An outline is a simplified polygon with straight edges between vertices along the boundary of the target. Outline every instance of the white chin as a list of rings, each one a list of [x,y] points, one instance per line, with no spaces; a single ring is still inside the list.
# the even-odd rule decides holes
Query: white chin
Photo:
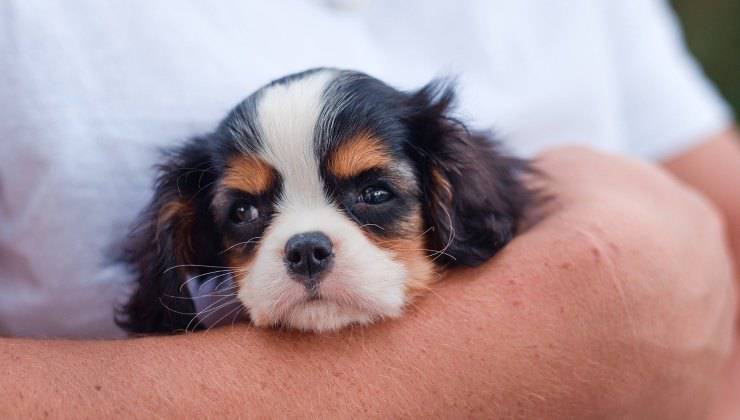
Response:
[[[287,327],[309,332],[328,332],[337,330],[350,325],[364,325],[369,324],[379,318],[363,310],[339,304],[335,302],[327,300],[314,300],[296,304],[295,306],[289,309],[285,315],[278,320],[269,321],[263,318],[263,322],[254,322],[258,326],[263,327],[281,324]]]

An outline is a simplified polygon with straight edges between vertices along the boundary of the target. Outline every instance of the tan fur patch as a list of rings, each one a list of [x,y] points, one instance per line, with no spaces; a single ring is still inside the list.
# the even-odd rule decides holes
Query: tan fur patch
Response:
[[[387,167],[391,161],[391,157],[386,149],[378,139],[368,134],[362,134],[354,137],[343,143],[333,154],[329,160],[328,165],[329,171],[335,176],[339,178],[349,178],[357,175],[369,169]]]
[[[417,210],[400,231],[409,233],[399,238],[384,238],[367,233],[366,234],[375,245],[390,252],[395,260],[403,264],[408,272],[405,287],[407,302],[425,291],[439,278],[437,268],[432,261],[437,255],[434,250],[427,250],[420,211]]]
[[[178,200],[174,200],[162,205],[159,211],[157,222],[159,230],[167,224],[171,222],[178,217],[185,217],[191,214],[191,209],[185,202]]]
[[[259,239],[256,239],[256,242],[252,244],[256,247],[247,253],[243,248],[236,244],[224,244],[225,248],[223,252],[225,261],[228,267],[230,268],[233,275],[234,285],[234,293],[238,292],[242,285],[241,283],[252,267],[254,265],[256,257],[256,251],[259,246]],[[269,235],[272,227],[268,226],[262,234],[261,239]]]
[[[174,200],[162,205],[158,213],[155,237],[155,241],[158,241],[164,229],[170,225],[174,230],[174,251],[178,258],[186,258],[193,254],[193,248],[189,232],[192,223],[193,211],[192,207],[186,202],[179,200]]]
[[[436,255],[433,250],[425,250],[425,241],[421,238],[403,239],[393,240],[385,245],[385,248],[391,251],[394,255],[396,260],[403,263],[406,267],[408,271],[408,275],[405,286],[407,300],[410,300],[426,291],[438,278],[437,269],[432,260]]]
[[[244,191],[254,195],[258,195],[268,190],[275,180],[275,172],[273,168],[263,160],[255,156],[249,155],[243,155],[231,160],[228,164],[222,182],[222,187]]]
[[[254,253],[243,254],[236,252],[225,258],[227,265],[231,270],[233,277],[233,281],[234,289],[228,293],[238,293],[238,291],[241,287],[241,283],[251,268],[254,264]]]
[[[440,172],[437,168],[432,167],[430,171],[431,176],[435,189],[436,193],[441,195],[441,198],[445,201],[442,201],[446,203],[451,201],[453,195],[451,186],[449,182]]]

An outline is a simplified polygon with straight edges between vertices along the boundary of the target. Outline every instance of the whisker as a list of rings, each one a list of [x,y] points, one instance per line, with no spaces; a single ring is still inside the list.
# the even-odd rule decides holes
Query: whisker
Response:
[[[198,286],[198,291],[200,291],[204,286],[213,281],[220,278],[224,278],[233,275],[232,271],[227,271],[227,272],[216,275],[209,278]],[[215,286],[218,287],[218,285]]]
[[[438,251],[438,255],[431,260],[435,262],[437,258],[442,255],[450,255],[445,253],[445,252],[451,245],[456,235],[451,216],[446,208],[443,205],[441,208],[443,209],[448,219],[450,228],[450,237],[447,243],[442,250]],[[456,260],[456,257],[449,256],[454,260]]]
[[[397,248],[389,247],[389,249],[391,249],[395,251],[425,251],[431,253],[428,256],[430,257],[434,255],[438,256],[439,255],[443,255],[448,257],[454,260],[456,259],[454,256],[448,253],[439,250],[435,250],[422,248]]]
[[[159,301],[160,303],[163,307],[172,312],[183,315],[196,315],[196,313],[192,312],[184,312],[173,309],[164,303],[163,299],[160,296]]]
[[[232,328],[234,326],[238,317],[246,311],[246,307],[242,305],[241,304],[239,311],[237,311],[232,319],[231,324]]]
[[[213,323],[206,329],[206,333],[216,326],[227,317],[235,313],[238,313],[242,308],[243,310],[243,306],[238,306],[225,314]]]
[[[173,299],[188,300],[193,300],[197,298],[210,297],[225,297],[236,296],[236,294],[235,293],[229,294],[218,294],[208,293],[210,294],[199,295],[194,297],[180,296],[171,295],[167,294],[163,294],[162,296]]]
[[[223,254],[236,247],[241,245],[245,246],[251,243],[258,243],[261,238],[261,237],[258,236],[250,239],[244,242],[242,242],[235,244],[224,250],[220,252],[219,251],[219,255]]]
[[[192,329],[193,333],[199,326],[204,325],[205,320],[207,319],[215,313],[218,313],[218,311],[234,303],[231,299],[214,308],[207,313],[197,317],[198,321],[193,325]],[[223,317],[212,324],[214,326],[223,319]],[[224,317],[229,315],[233,312],[232,308]],[[210,329],[210,326],[205,329],[207,330]]]
[[[217,270],[195,276],[188,279],[180,285],[179,290],[179,292],[182,292],[183,288],[189,283],[194,280],[201,277],[211,275],[218,273],[222,273],[214,277],[218,277],[221,276],[225,273],[227,274],[231,274],[231,270],[227,269],[223,270]],[[205,282],[198,287],[202,288],[204,284],[205,284],[211,280],[212,279],[210,279]]]
[[[370,227],[374,227],[379,229],[382,230],[386,230],[381,226],[376,224],[368,223],[366,224],[364,224],[360,225],[360,228]]]
[[[191,277],[187,280],[194,280],[205,276],[209,276],[212,274],[228,272],[232,272],[230,268],[225,268],[221,270],[215,270],[204,273],[199,274],[196,276]]]
[[[189,264],[181,264],[179,265],[171,266],[163,271],[163,274],[174,269],[179,268],[186,267],[207,268],[229,269],[238,269],[234,267],[218,266],[207,265]]]
[[[434,226],[430,226],[429,228],[417,235],[408,238],[408,240],[417,239],[422,237],[432,230],[434,230]],[[391,240],[386,240],[384,241],[377,241],[376,243],[380,245],[395,242]]]
[[[194,331],[202,322],[207,316],[201,319],[201,316],[208,314],[212,314],[213,312],[226,306],[233,302],[226,297],[222,297],[217,300],[202,310],[195,314],[195,315],[187,325],[185,328],[186,333],[192,324],[196,319],[198,320],[193,327],[192,331]]]

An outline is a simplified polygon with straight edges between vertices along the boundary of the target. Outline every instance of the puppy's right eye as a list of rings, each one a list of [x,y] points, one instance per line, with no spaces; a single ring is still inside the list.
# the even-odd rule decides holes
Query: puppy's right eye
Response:
[[[237,224],[241,224],[250,223],[256,221],[259,217],[259,210],[255,206],[245,203],[241,202],[237,202],[231,208],[229,217],[232,223]]]

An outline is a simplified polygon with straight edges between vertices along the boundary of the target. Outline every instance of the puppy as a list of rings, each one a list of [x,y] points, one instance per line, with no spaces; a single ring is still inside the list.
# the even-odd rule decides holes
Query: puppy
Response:
[[[398,317],[407,303],[434,282],[445,267],[479,265],[508,243],[535,195],[520,179],[528,167],[525,161],[503,154],[493,139],[471,131],[450,116],[454,90],[444,82],[433,82],[414,92],[401,92],[363,73],[333,69],[315,69],[274,80],[238,104],[212,133],[192,139],[172,151],[160,167],[154,197],[131,234],[123,257],[137,275],[137,288],[121,312],[118,323],[132,332],[146,333],[185,330],[198,323],[194,302],[192,285],[229,279],[220,296],[235,299],[255,326],[278,326],[318,332],[335,330],[351,324],[367,324],[380,319]]]

